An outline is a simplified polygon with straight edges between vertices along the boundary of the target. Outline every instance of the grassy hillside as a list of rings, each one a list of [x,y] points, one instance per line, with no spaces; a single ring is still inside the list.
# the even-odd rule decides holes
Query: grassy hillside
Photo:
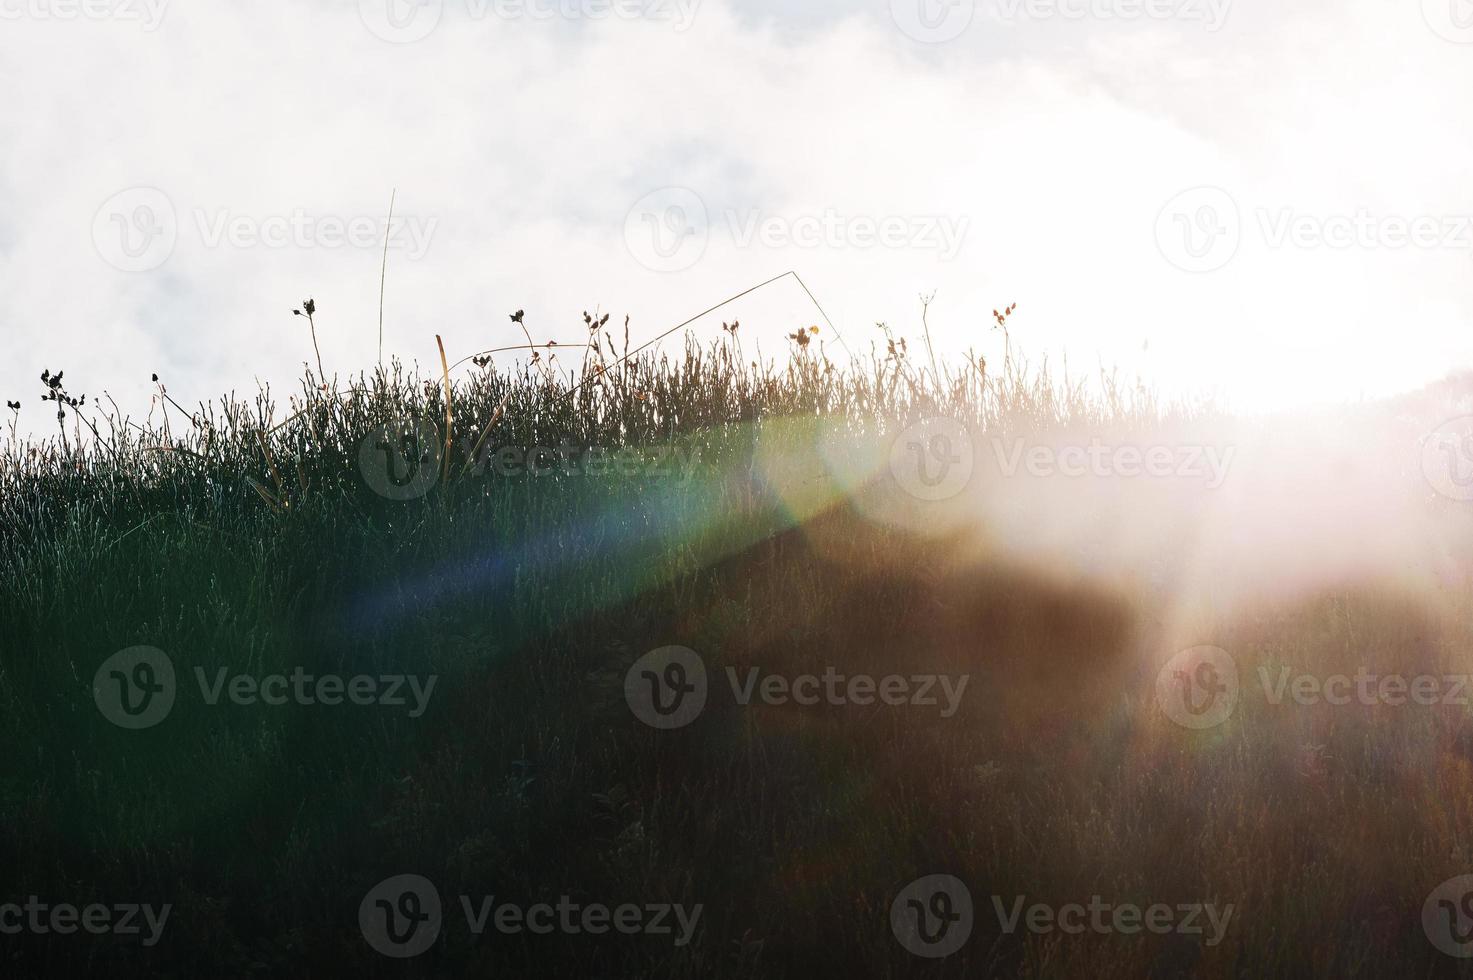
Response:
[[[1188,444],[1227,423],[1207,408],[1161,405],[1140,389],[1076,385],[1017,365],[934,365],[891,347],[864,363],[832,364],[814,338],[782,369],[754,365],[736,341],[620,360],[613,336],[590,330],[598,345],[569,372],[544,358],[509,374],[487,362],[428,377],[393,367],[352,379],[308,376],[295,396],[182,407],[162,385],[151,419],[127,421],[76,395],[92,378],[45,384],[63,427],[48,443],[12,441],[0,464],[0,711],[10,756],[0,775],[0,901],[171,905],[159,937],[27,929],[0,938],[7,975],[318,976],[1456,976],[1423,927],[1423,903],[1442,881],[1473,870],[1473,744],[1466,707],[1271,703],[1257,671],[1467,673],[1472,629],[1466,580],[1385,566],[1267,598],[1217,586],[1253,577],[1192,547],[1215,498],[1180,481],[1117,481],[1100,489],[1037,477],[1010,481],[985,440]],[[470,903],[701,906],[689,932],[472,930],[460,897]],[[1028,903],[1231,904],[1223,933],[1004,929],[1019,895]],[[1198,643],[1231,651],[1243,689],[1233,716],[1200,731],[1175,723],[1162,709],[1162,664]],[[938,873],[964,881],[975,914],[967,941],[943,959],[914,955],[892,926],[892,906],[911,882]],[[763,677],[966,678],[952,703],[856,703],[741,700]],[[955,420],[978,444],[972,484],[943,500],[896,477],[897,436],[933,417]],[[442,903],[438,936],[417,956],[387,957],[364,935],[380,882],[409,873],[431,881]],[[681,677],[640,658],[669,646],[689,648],[706,670],[705,708],[681,728],[655,728],[634,707],[647,680]],[[1430,493],[1411,463],[1381,459],[1443,542],[1468,532],[1467,513]],[[1378,437],[1425,430],[1375,411]],[[173,705],[158,719],[144,685],[168,686]],[[1108,534],[1126,495],[1138,519]],[[262,682],[275,674],[284,704],[264,703]],[[1120,536],[1160,544],[1126,557]],[[392,895],[393,912],[425,914]]]

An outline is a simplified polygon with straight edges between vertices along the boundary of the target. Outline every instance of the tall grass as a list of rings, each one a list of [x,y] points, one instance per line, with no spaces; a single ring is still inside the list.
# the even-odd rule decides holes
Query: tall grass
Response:
[[[1460,714],[1286,713],[1255,706],[1215,733],[1188,734],[1153,707],[1162,601],[1143,592],[1026,569],[962,535],[928,536],[924,506],[897,493],[877,466],[895,432],[921,417],[947,415],[979,433],[1158,432],[1211,414],[1105,378],[1095,386],[1027,367],[1010,348],[1001,366],[914,358],[886,331],[865,360],[834,363],[815,334],[780,365],[748,359],[735,326],[715,345],[687,336],[678,354],[631,353],[601,318],[588,317],[589,347],[552,349],[509,371],[486,359],[427,377],[397,364],[349,377],[310,371],[284,403],[268,391],[184,407],[164,387],[148,419],[69,404],[65,429],[43,442],[11,439],[0,461],[0,727],[12,752],[0,778],[0,901],[39,892],[51,900],[174,903],[166,939],[150,950],[119,937],[19,935],[0,946],[17,976],[65,969],[160,975],[891,976],[1356,976],[1454,973],[1420,933],[1421,901],[1430,887],[1473,860],[1473,772]],[[162,725],[133,733],[108,724],[93,705],[93,672],[110,653],[138,643],[166,650],[187,690],[193,671],[435,674],[441,681],[424,717],[376,708],[210,706],[186,690]],[[1199,628],[1242,653],[1245,671],[1292,650],[1299,665],[1332,664],[1350,646],[1373,644],[1395,663],[1454,663],[1469,634],[1375,591],[1348,591],[1238,617],[1206,607]],[[725,668],[817,673],[832,665],[851,673],[969,673],[973,685],[955,718],[910,709],[743,706],[719,695]],[[522,901],[682,902],[706,907],[697,940],[679,948],[656,936],[471,936],[459,920],[458,894]],[[1191,936],[1003,933],[992,918],[991,894],[1049,901],[1234,902],[1239,910],[1225,943],[1210,948]],[[376,881],[407,871],[430,877],[446,902],[446,927],[435,949],[408,963],[380,958],[357,934],[357,902]],[[672,643],[698,650],[716,679],[709,708],[689,729],[660,733],[637,722],[622,699],[623,675],[643,652]],[[963,877],[977,901],[977,930],[964,950],[941,962],[911,957],[889,933],[889,901],[910,879],[938,871]],[[689,480],[651,472],[501,477],[477,465],[477,447],[569,445],[700,450]],[[449,418],[442,478],[420,500],[385,501],[364,482],[358,449],[380,424]]]

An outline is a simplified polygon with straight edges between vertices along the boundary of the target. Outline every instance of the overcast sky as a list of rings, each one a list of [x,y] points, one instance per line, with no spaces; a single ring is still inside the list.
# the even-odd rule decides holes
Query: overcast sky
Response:
[[[628,316],[637,342],[769,276],[796,269],[827,307],[850,350],[867,350],[879,320],[918,340],[921,294],[936,293],[929,321],[942,344],[999,355],[989,311],[1017,301],[1014,340],[1078,373],[1114,365],[1168,393],[1213,391],[1249,410],[1399,391],[1473,363],[1473,182],[1469,181],[1473,16],[1470,0],[842,0],[803,5],[773,0],[297,0],[289,3],[144,0],[0,0],[0,370],[0,395],[24,402],[23,422],[49,424],[38,401],[40,370],[64,369],[75,393],[109,391],[129,411],[145,411],[153,371],[182,403],[295,377],[312,348],[293,306],[313,295],[328,369],[354,371],[377,360],[380,253],[391,190],[397,189],[384,326],[386,352],[432,364],[439,332],[453,357],[522,339],[506,314],[522,308],[536,340],[581,341],[584,308]],[[765,353],[780,354],[783,334],[822,321],[790,279],[726,312]],[[721,316],[697,329],[716,338]]]

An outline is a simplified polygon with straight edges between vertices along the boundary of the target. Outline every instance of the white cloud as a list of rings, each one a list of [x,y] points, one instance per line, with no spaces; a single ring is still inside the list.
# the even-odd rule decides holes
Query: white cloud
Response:
[[[850,4],[794,21],[772,6],[702,2],[691,23],[474,16],[468,0],[447,0],[437,27],[418,43],[386,44],[365,27],[356,4],[168,5],[155,31],[126,20],[25,16],[0,22],[0,84],[17,96],[0,105],[0,307],[8,355],[0,364],[0,393],[23,400],[34,425],[40,368],[65,368],[80,392],[109,388],[127,409],[141,411],[154,370],[180,401],[292,378],[311,349],[290,308],[315,295],[325,360],[341,370],[371,365],[377,344],[379,246],[331,245],[362,221],[380,223],[394,187],[399,215],[431,231],[423,257],[390,253],[385,349],[429,363],[437,331],[456,354],[521,339],[505,313],[525,307],[536,339],[579,340],[583,308],[630,314],[638,341],[759,280],[794,267],[838,318],[852,349],[868,343],[878,319],[916,337],[920,293],[938,291],[930,322],[944,344],[997,350],[988,311],[1019,301],[1015,339],[1083,370],[1118,363],[1167,392],[1220,388],[1250,407],[1405,388],[1467,361],[1473,248],[1274,248],[1263,222],[1284,211],[1319,222],[1364,210],[1379,220],[1473,214],[1462,165],[1470,153],[1459,97],[1473,74],[1473,48],[1439,37],[1414,4],[1234,2],[1216,33],[1189,21],[1001,20],[1002,0],[984,0],[966,33],[950,44],[921,45],[900,32],[884,4]],[[1155,230],[1160,209],[1179,192],[1205,184],[1227,190],[1241,213],[1241,241],[1230,262],[1213,272],[1185,273],[1164,260]],[[695,190],[711,222],[700,261],[674,274],[646,270],[626,246],[625,220],[636,200],[671,184]],[[176,218],[177,245],[158,268],[128,274],[106,264],[94,242],[94,218],[105,201],[137,185],[162,190]],[[729,311],[772,354],[793,328],[818,321],[800,291],[787,282]],[[967,231],[949,262],[934,247],[938,227],[959,228]],[[872,224],[914,247],[866,246]],[[740,244],[753,219],[767,232]]]

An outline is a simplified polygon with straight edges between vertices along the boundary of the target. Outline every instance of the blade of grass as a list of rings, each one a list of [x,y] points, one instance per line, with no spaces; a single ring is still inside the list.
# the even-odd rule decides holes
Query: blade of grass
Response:
[[[448,479],[449,473],[453,434],[452,430],[453,422],[452,389],[449,374],[449,367],[442,339],[439,334],[435,336],[442,364],[442,374],[446,400],[445,413],[445,440],[442,463],[442,479]]]

